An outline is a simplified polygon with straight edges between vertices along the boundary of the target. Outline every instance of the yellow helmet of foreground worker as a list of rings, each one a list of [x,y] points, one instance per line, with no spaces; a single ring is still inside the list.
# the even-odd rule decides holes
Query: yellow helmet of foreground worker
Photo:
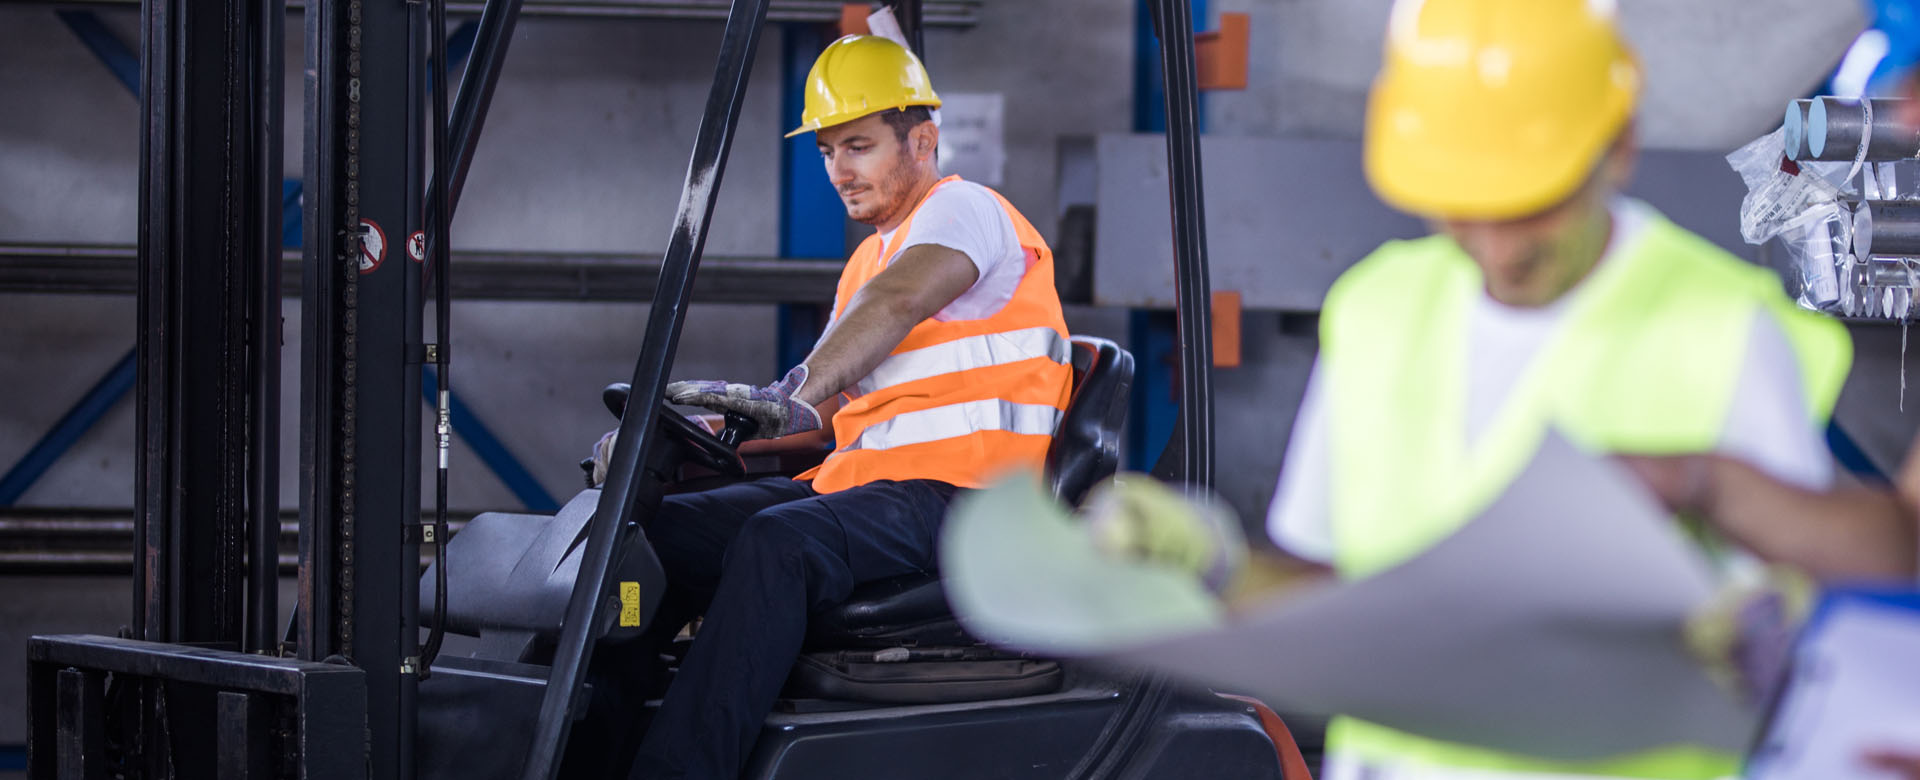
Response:
[[[919,59],[906,48],[887,38],[869,35],[848,35],[830,44],[817,59],[807,76],[801,126],[785,136],[790,137],[855,120],[872,113],[911,106],[939,107],[942,102],[932,89],[929,76]]]
[[[1398,209],[1430,217],[1462,219],[1507,219],[1541,212],[1572,195],[1588,176],[1632,116],[1640,83],[1639,67],[1617,29],[1613,0],[1397,0],[1391,13],[1383,69],[1373,85],[1368,109],[1365,156],[1367,178],[1382,199]]]

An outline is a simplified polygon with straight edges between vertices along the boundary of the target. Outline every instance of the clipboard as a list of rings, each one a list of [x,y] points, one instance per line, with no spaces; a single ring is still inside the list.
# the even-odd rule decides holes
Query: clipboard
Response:
[[[1920,754],[1920,590],[1852,589],[1828,592],[1796,640],[1789,674],[1766,714],[1760,737],[1750,752],[1745,775],[1752,780],[1888,780],[1892,776],[1865,764],[1860,757],[1869,749],[1898,749]]]

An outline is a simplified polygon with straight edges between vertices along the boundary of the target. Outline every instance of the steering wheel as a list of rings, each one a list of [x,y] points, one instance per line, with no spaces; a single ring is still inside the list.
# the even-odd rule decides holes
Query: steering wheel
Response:
[[[713,435],[702,425],[674,411],[663,404],[658,410],[658,425],[662,433],[679,443],[691,461],[726,476],[740,477],[745,475],[745,466],[735,448],[758,427],[750,418],[730,413],[726,415],[727,425],[720,436]],[[623,415],[631,389],[629,383],[621,382],[608,385],[603,391],[603,402],[616,419]]]

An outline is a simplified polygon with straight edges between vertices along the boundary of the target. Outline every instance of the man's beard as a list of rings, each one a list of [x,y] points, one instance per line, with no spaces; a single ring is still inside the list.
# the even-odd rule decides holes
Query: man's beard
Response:
[[[892,221],[896,217],[902,216],[915,205],[906,201],[911,192],[911,188],[914,181],[914,168],[911,155],[903,148],[895,167],[886,174],[884,178],[872,186],[870,193],[880,201],[875,210],[864,216],[848,215],[855,220],[873,227]]]

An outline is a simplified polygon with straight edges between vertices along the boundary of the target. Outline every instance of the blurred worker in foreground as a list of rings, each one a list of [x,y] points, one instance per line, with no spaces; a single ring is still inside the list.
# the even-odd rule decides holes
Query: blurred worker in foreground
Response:
[[[671,401],[754,417],[761,437],[804,435],[830,427],[837,446],[821,466],[795,479],[771,478],[668,499],[644,528],[670,579],[666,601],[649,632],[654,643],[669,640],[692,615],[707,616],[641,745],[632,777],[735,778],[800,651],[810,613],[842,603],[858,583],[932,569],[938,528],[955,493],[1014,469],[1039,470],[1070,391],[1069,344],[1046,242],[1020,213],[990,188],[940,175],[935,157],[940,133],[930,114],[940,103],[918,58],[895,42],[875,36],[848,36],[826,47],[808,75],[802,126],[789,135],[813,132],[829,176],[851,218],[877,228],[852,255],[841,278],[831,323],[809,357],[777,383],[763,387],[717,382],[675,382],[666,389]],[[605,473],[611,437],[596,448],[596,472]]]
[[[1821,434],[1850,363],[1850,342],[1840,324],[1794,307],[1774,276],[1683,230],[1645,204],[1619,196],[1637,156],[1633,118],[1642,72],[1619,32],[1611,3],[1586,0],[1399,0],[1391,12],[1384,66],[1371,92],[1365,142],[1366,176],[1383,201],[1431,221],[1436,236],[1386,244],[1337,280],[1322,307],[1321,350],[1293,432],[1268,526],[1282,551],[1348,578],[1368,576],[1417,555],[1473,518],[1520,473],[1550,426],[1594,453],[1723,453],[1787,484],[1813,491],[1829,487],[1832,465]],[[1737,774],[1738,758],[1685,744],[1596,762],[1553,762],[1429,739],[1352,719],[1336,719],[1328,731],[1325,778],[1720,778]],[[1702,535],[1701,544],[1729,570],[1755,566],[1729,539],[1750,550],[1792,561],[1798,548],[1723,528]],[[1220,536],[1195,531],[1186,538],[1204,548]],[[1172,540],[1180,530],[1147,531]]]

